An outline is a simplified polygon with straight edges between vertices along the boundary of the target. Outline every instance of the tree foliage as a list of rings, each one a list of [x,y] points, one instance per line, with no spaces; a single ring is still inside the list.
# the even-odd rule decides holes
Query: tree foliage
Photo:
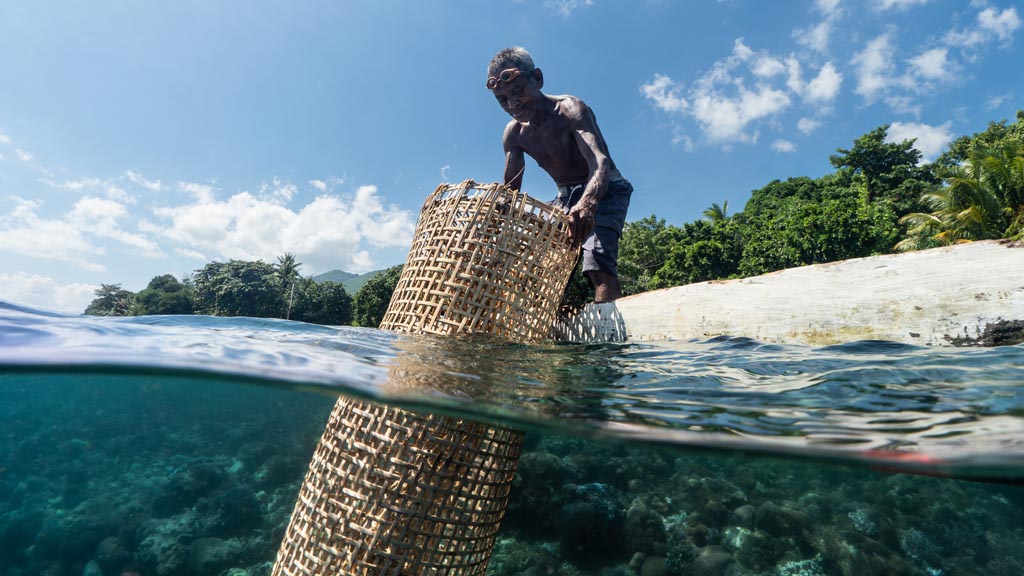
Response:
[[[280,279],[274,266],[262,261],[251,262],[234,260],[225,263],[219,262],[211,262],[195,273],[193,278],[194,288],[194,306],[197,313],[221,316],[242,316],[272,318],[283,316],[285,303],[282,294]]]
[[[177,280],[173,275],[165,274],[153,278],[144,290],[140,291],[135,297],[135,304],[133,310],[133,315],[191,314],[193,310],[193,291],[191,286]]]
[[[1024,235],[1024,144],[1013,139],[1007,139],[986,149],[973,147],[964,163],[943,169],[946,186],[922,197],[929,211],[908,214],[901,220],[910,226],[907,238],[896,246],[900,251],[976,240],[1006,238],[1021,239]]]
[[[399,265],[387,269],[368,281],[356,294],[353,301],[353,319],[356,325],[366,327],[379,327],[401,274],[403,266]]]
[[[351,324],[353,317],[353,303],[343,284],[331,281],[327,281],[319,283],[310,278],[302,278],[296,281],[298,287],[296,291],[297,296],[291,311],[291,319],[309,323],[329,325],[346,325]]]
[[[120,284],[102,284],[94,293],[96,297],[85,309],[84,314],[98,316],[125,316],[130,315],[134,301],[134,294],[122,288]]]

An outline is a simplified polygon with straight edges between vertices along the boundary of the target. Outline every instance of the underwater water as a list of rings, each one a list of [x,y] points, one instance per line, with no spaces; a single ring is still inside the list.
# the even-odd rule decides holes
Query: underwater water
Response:
[[[517,345],[476,337],[416,337],[360,328],[318,326],[278,320],[189,316],[116,318],[63,316],[0,303],[0,574],[13,576],[268,575],[312,453],[339,394],[517,427],[527,432],[508,511],[487,573],[496,576],[587,575],[621,576],[1024,575],[1024,345],[989,348],[923,348],[887,342],[861,342],[821,348],[769,345],[738,337],[694,342]]]

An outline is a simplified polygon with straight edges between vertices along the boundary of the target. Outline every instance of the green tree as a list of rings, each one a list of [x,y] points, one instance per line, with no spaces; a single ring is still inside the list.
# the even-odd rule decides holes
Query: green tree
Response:
[[[85,309],[84,314],[98,316],[130,316],[135,294],[122,288],[120,284],[101,284],[100,288],[94,291],[96,297]]]
[[[946,187],[923,195],[923,201],[930,211],[908,214],[901,220],[910,226],[906,239],[895,246],[899,250],[910,250],[976,240],[1006,238],[1020,239],[1024,234],[1024,144],[1008,138],[989,149],[973,149],[964,163],[944,169]]]
[[[714,224],[724,221],[728,218],[728,201],[724,201],[722,205],[714,203],[707,209],[704,210],[703,215]]]
[[[194,305],[198,313],[221,316],[243,316],[273,318],[282,316],[284,305],[279,277],[274,266],[261,261],[250,262],[246,261],[232,260],[226,263],[214,262],[208,264],[194,274]]]
[[[286,320],[291,317],[292,307],[294,303],[296,284],[299,278],[299,269],[302,265],[296,261],[295,255],[290,253],[286,253],[279,257],[275,267],[277,276],[283,290],[283,297],[287,304],[285,316]]]
[[[655,287],[652,283],[655,273],[664,266],[679,235],[679,228],[666,225],[665,221],[653,215],[633,222],[627,222],[624,227],[619,246],[618,272],[624,296],[650,290]]]
[[[837,149],[838,154],[830,156],[830,162],[839,170],[838,175],[846,180],[843,185],[857,184],[857,177],[861,178],[867,192],[868,202],[882,200],[889,201],[897,217],[921,210],[920,200],[922,195],[938,187],[940,181],[932,165],[921,163],[921,153],[913,147],[915,141],[911,139],[896,143],[886,141],[889,125],[884,125],[856,139],[851,149]]]
[[[685,224],[678,232],[670,245],[668,258],[652,279],[651,286],[658,288],[673,286],[729,277],[735,274],[741,254],[742,235],[740,234],[742,219],[727,218],[715,221],[701,220]]]
[[[331,281],[327,281],[319,283],[310,278],[302,278],[297,281],[297,294],[292,313],[292,319],[299,321],[327,325],[348,325],[352,323],[353,313],[353,303],[343,284]]]
[[[398,265],[387,269],[368,281],[356,294],[353,301],[353,318],[356,325],[366,327],[379,327],[381,321],[388,308],[391,298],[401,274],[403,266]]]
[[[1024,145],[1024,110],[1017,110],[1015,121],[1009,125],[1005,119],[999,122],[990,122],[987,129],[969,136],[961,136],[949,144],[946,151],[937,159],[936,163],[945,167],[953,167],[966,161],[974,151],[996,148],[1008,139]]]
[[[193,310],[193,292],[191,286],[178,281],[173,275],[165,274],[153,278],[144,290],[136,294],[133,315],[191,314]]]
[[[791,267],[866,256],[888,252],[899,233],[894,212],[888,202],[868,202],[867,191],[854,186],[843,196],[825,198],[818,202],[807,202],[791,197],[782,209],[761,214],[751,220],[745,231],[746,236],[738,272],[744,276],[756,275]]]

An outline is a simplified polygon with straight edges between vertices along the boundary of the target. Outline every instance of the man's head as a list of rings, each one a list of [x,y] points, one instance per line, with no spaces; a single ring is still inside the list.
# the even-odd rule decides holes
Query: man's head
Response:
[[[488,67],[487,88],[491,90],[503,110],[519,122],[528,122],[533,116],[543,95],[539,92],[543,85],[543,76],[541,71],[535,67],[532,57],[526,50],[520,47],[511,47],[499,51],[492,59]]]

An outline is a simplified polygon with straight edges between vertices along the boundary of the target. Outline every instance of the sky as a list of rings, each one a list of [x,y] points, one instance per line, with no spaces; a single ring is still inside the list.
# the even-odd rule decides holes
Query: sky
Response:
[[[727,202],[729,214],[741,210],[753,191],[776,179],[830,174],[829,154],[885,123],[893,140],[913,139],[926,160],[934,159],[951,139],[983,130],[990,121],[1012,120],[1024,94],[1021,0],[551,0],[143,1],[106,0],[25,2],[0,1],[0,301],[80,314],[103,283],[140,291],[157,275],[186,276],[211,261],[234,259],[274,261],[285,252],[295,254],[305,276],[338,269],[358,274],[404,262],[422,202],[441,182],[494,182],[503,176],[501,133],[508,119],[484,85],[488,61],[500,48],[516,45],[527,48],[544,74],[546,93],[577,95],[593,109],[617,167],[635,186],[628,221],[655,215],[676,226],[699,219],[710,204]],[[529,159],[522,189],[545,201],[556,195],[551,179]]]

